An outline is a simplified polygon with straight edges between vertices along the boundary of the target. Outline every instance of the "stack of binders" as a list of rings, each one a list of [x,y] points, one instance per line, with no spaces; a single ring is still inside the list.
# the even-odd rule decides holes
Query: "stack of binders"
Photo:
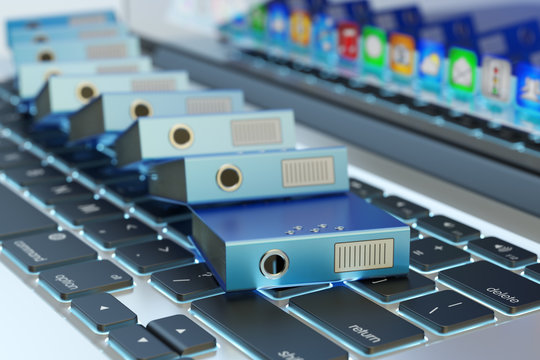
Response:
[[[17,69],[17,82],[21,111],[30,114],[32,131],[64,133],[65,148],[78,147],[113,155],[118,171],[135,171],[148,178],[151,195],[184,205],[193,213],[189,237],[225,291],[233,291],[401,275],[408,273],[410,228],[387,214],[348,192],[347,154],[345,147],[306,149],[296,149],[294,114],[289,110],[244,111],[243,93],[238,90],[191,90],[185,71],[154,71],[147,57],[142,56],[139,41],[114,19],[114,15],[106,12],[86,17],[80,26],[62,22],[62,17],[46,19],[38,31],[21,22],[11,22],[8,31]]]

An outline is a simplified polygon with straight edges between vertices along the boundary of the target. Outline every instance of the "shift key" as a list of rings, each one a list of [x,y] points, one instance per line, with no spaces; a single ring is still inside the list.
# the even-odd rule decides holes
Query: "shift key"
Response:
[[[229,293],[192,302],[192,310],[216,324],[246,346],[251,351],[250,355],[267,359],[284,360],[282,359],[347,360],[348,353],[315,331],[255,293]]]
[[[466,265],[446,270],[439,273],[439,279],[495,307],[501,311],[510,314],[515,314],[540,306],[540,285],[526,278],[486,261],[478,261]]]

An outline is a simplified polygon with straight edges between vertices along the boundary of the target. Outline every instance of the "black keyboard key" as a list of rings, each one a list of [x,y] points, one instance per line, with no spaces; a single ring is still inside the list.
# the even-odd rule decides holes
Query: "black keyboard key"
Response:
[[[476,129],[484,127],[487,123],[487,121],[471,115],[465,114],[457,115],[453,115],[449,114],[451,115],[445,116],[445,120],[455,124],[459,125],[468,129]]]
[[[179,355],[174,352],[149,331],[140,325],[131,325],[111,330],[108,339],[129,355],[130,358],[138,360],[164,360],[177,359]]]
[[[495,237],[487,237],[487,238],[475,240],[468,243],[468,248],[498,263],[511,268],[516,268],[536,262],[537,258],[536,254],[514,245]]]
[[[157,224],[187,219],[191,218],[191,212],[187,206],[172,202],[154,199],[150,199],[145,201],[137,203],[135,207],[138,210]]]
[[[389,277],[372,279],[368,279],[351,282],[349,283],[352,287],[357,288],[365,292],[383,302],[391,302],[399,300],[435,290],[435,283],[431,280],[411,270],[410,269],[408,275],[404,277]]]
[[[125,203],[129,203],[141,201],[145,199],[149,196],[148,181],[146,180],[141,181],[139,180],[110,184],[107,187],[107,191],[111,192],[115,196]]]
[[[61,203],[55,206],[56,213],[70,223],[76,226],[99,221],[103,221],[122,218],[124,214],[122,210],[119,209],[107,201],[101,199],[97,200],[87,200]]]
[[[401,94],[383,94],[382,99],[383,99],[396,105],[404,105],[411,106],[412,103],[413,105],[414,99],[408,96]]]
[[[365,353],[373,354],[415,342],[424,340],[424,331],[357,293],[343,286],[337,286],[327,290],[297,297],[290,300],[289,305],[318,322],[322,323],[324,327],[338,334]]]
[[[0,170],[28,166],[40,166],[41,162],[38,158],[31,154],[27,152],[21,151],[17,149],[11,150],[7,149],[7,150],[0,152]]]
[[[540,306],[540,284],[486,261],[478,261],[473,263],[439,272],[439,280],[443,281],[461,290],[466,293],[487,303],[506,313],[513,314]]]
[[[155,240],[157,236],[156,232],[138,220],[133,218],[123,219],[118,219],[85,224],[84,231],[92,240],[96,242],[104,248],[108,249],[120,246],[147,241]]]
[[[411,242],[410,247],[410,264],[421,271],[431,271],[466,262],[470,260],[470,256],[468,252],[462,250],[456,247],[434,238],[430,237]]]
[[[94,326],[93,329],[103,333],[119,327],[137,323],[137,315],[113,296],[108,293],[98,293],[77,298],[72,300],[71,305],[72,310],[76,310],[86,321]]]
[[[72,201],[91,200],[95,195],[89,190],[81,185],[73,182],[60,182],[62,183],[48,184],[38,184],[29,186],[28,190],[32,195],[46,205],[53,205]]]
[[[0,137],[0,151],[12,151],[17,149],[17,145],[12,141],[8,138],[2,137]]]
[[[455,331],[481,323],[489,321],[494,318],[494,312],[490,309],[456,292],[449,290],[445,290],[403,302],[399,305],[399,310],[405,314],[441,333],[447,333]]]
[[[138,171],[132,170],[128,170],[122,169],[112,165],[105,165],[107,166],[92,167],[81,170],[82,175],[86,176],[92,181],[97,184],[110,184],[114,183],[130,181],[134,181],[138,179],[140,175]]]
[[[183,315],[172,316],[148,322],[147,329],[153,333],[176,352],[182,355],[187,355],[209,350],[216,347],[216,339],[206,331],[187,317]]]
[[[296,286],[286,287],[270,288],[261,290],[264,294],[272,298],[277,299],[284,299],[304,294],[313,292],[324,289],[329,287],[329,284],[314,284],[316,285]]]
[[[411,227],[410,230],[410,239],[412,240],[416,240],[420,239],[420,232],[416,229]]]
[[[222,292],[222,290],[210,271],[204,263],[199,263],[153,273],[150,279],[154,285],[172,295],[172,297],[181,302],[190,301],[197,298],[218,294]]]
[[[326,69],[321,68],[317,68],[314,72],[314,75],[318,78],[322,80],[332,82],[339,77],[339,75]]]
[[[3,246],[8,251],[30,272],[38,272],[55,267],[96,259],[98,254],[91,248],[83,242],[71,234],[66,232],[45,232],[37,234],[31,235],[4,242]]]
[[[25,187],[31,185],[40,184],[61,183],[65,180],[66,176],[57,170],[49,166],[28,166],[17,168],[8,169],[4,172],[8,178],[20,186]]]
[[[66,152],[71,150],[70,147],[66,146],[69,140],[69,135],[61,130],[49,130],[45,131],[35,132],[29,135],[32,142],[36,144],[44,149],[48,151],[52,151],[59,150],[62,152]]]
[[[417,220],[417,225],[418,227],[431,233],[436,236],[439,236],[445,239],[458,243],[474,240],[480,238],[480,231],[476,229],[442,215],[437,215],[432,217],[425,217]]]
[[[423,217],[428,216],[429,210],[411,202],[403,199],[397,196],[389,196],[385,197],[376,198],[372,200],[372,204],[402,219],[406,220],[410,220]]]
[[[187,237],[192,235],[192,218],[190,217],[187,219],[181,220],[171,223],[168,224],[167,228],[170,230],[183,237]]]
[[[487,134],[512,143],[522,142],[528,139],[528,133],[509,127],[505,126],[495,127],[485,126],[483,129],[484,134]]]
[[[129,287],[133,285],[133,279],[125,272],[108,260],[98,260],[63,266],[41,272],[38,279],[44,283],[55,292],[63,300],[68,300],[93,293],[111,291]]]
[[[361,83],[357,81],[353,80],[349,80],[346,85],[349,88],[357,92],[368,95],[381,96],[381,89],[378,87],[369,84]]]
[[[167,268],[183,265],[194,262],[194,255],[180,246],[176,243],[168,239],[152,241],[121,247],[116,250],[116,256],[122,260],[142,274],[148,273]]]
[[[350,179],[350,190],[355,194],[364,199],[374,198],[375,197],[379,197],[383,195],[383,191],[380,189],[362,182],[358,180],[354,179]]]
[[[4,186],[0,184],[0,199],[2,199],[0,203],[0,241],[35,233],[43,231],[53,231],[58,225],[50,219]]]
[[[539,152],[540,152],[540,139],[534,140],[530,138],[529,138],[525,140],[525,147],[531,150],[533,150]]]
[[[415,105],[411,106],[413,109],[427,115],[432,116],[442,116],[446,114],[447,113],[447,109],[443,107],[433,104],[424,104],[420,105]]]
[[[112,159],[108,156],[103,153],[93,149],[87,149],[81,150],[76,147],[76,150],[55,155],[60,159],[65,162],[68,166],[77,168],[82,169],[91,167],[104,166],[112,163]]]
[[[540,263],[536,263],[528,266],[525,268],[524,273],[528,276],[540,282]]]
[[[247,347],[256,355],[262,358],[269,359],[323,359],[344,360],[348,359],[348,353],[315,331],[253,292],[248,293],[230,293],[197,301],[192,304],[192,309],[219,326]]]

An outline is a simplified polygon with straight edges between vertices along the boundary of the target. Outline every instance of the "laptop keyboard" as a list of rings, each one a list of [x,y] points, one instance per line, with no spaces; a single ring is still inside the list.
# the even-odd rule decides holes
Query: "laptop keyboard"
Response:
[[[322,284],[236,293],[224,293],[200,257],[186,240],[190,230],[190,213],[184,206],[150,197],[145,177],[133,171],[117,170],[109,149],[65,149],[66,138],[57,137],[49,130],[29,132],[24,120],[15,121],[8,106],[4,104],[0,118],[4,137],[0,138],[0,154],[2,213],[0,220],[2,254],[39,279],[39,283],[60,302],[71,302],[71,312],[100,336],[108,336],[110,345],[124,357],[174,359],[180,355],[219,354],[227,342],[251,357],[295,359],[343,359],[384,354],[443,340],[444,336],[503,323],[540,309],[540,265],[535,254],[512,243],[489,235],[442,214],[431,215],[428,208],[357,179],[350,179],[351,191],[411,226],[411,268],[407,277],[372,279],[331,284]],[[181,306],[189,305],[191,316],[175,315],[176,319],[152,319],[146,327],[136,324],[137,315],[114,296],[119,290],[124,297],[140,290],[133,286],[138,281],[149,282],[156,292]],[[469,128],[482,127],[480,120],[464,115],[448,120]],[[502,128],[488,133],[509,141],[518,137]],[[439,114],[442,110],[433,105],[416,106],[427,114]],[[384,98],[396,104],[408,102],[408,98],[397,95]],[[367,86],[361,90],[367,93],[380,92]]]

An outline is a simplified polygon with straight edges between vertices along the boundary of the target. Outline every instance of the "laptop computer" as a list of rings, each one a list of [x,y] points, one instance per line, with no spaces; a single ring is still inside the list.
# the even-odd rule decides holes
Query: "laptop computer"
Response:
[[[102,260],[109,260],[134,279],[135,287],[112,294],[138,316],[137,322],[160,333],[150,322],[182,313],[215,339],[218,346],[206,345],[202,354],[193,349],[194,358],[232,359],[262,357],[287,358],[352,358],[377,357],[390,359],[477,357],[502,358],[512,356],[534,357],[539,348],[533,340],[539,331],[540,316],[535,307],[523,309],[518,302],[538,302],[538,220],[537,193],[515,179],[530,176],[538,181],[538,174],[501,160],[499,153],[486,156],[431,134],[421,133],[393,124],[372,113],[380,108],[399,114],[390,104],[380,103],[377,96],[372,108],[366,107],[367,116],[330,98],[324,101],[316,93],[320,88],[306,85],[301,89],[261,77],[261,71],[250,71],[250,62],[231,61],[227,53],[230,49],[204,38],[171,39],[174,33],[166,21],[160,29],[152,19],[161,19],[170,7],[170,2],[157,2],[151,6],[142,2],[131,2],[130,23],[141,36],[159,68],[178,67],[188,69],[191,79],[211,88],[238,86],[244,88],[251,109],[289,106],[294,108],[300,121],[297,130],[300,146],[330,146],[347,144],[349,151],[351,189],[372,203],[396,215],[421,232],[411,244],[411,268],[417,281],[401,286],[386,278],[307,289],[284,289],[244,295],[245,307],[231,308],[231,317],[224,316],[235,299],[221,294],[210,286],[206,301],[179,291],[174,298],[167,289],[156,290],[150,283],[152,270],[133,268],[129,253],[112,250],[106,242],[98,240],[100,231],[109,229],[102,226],[72,227],[65,215],[59,218],[64,203],[78,202],[90,193],[102,194],[102,198],[120,208],[151,230],[142,234],[149,243],[156,237],[171,238],[176,246],[187,247],[182,235],[183,209],[164,210],[154,203],[143,201],[128,191],[129,181],[107,183],[107,177],[88,169],[103,167],[102,157],[80,159],[52,149],[48,136],[35,138],[12,124],[3,123],[8,149],[15,143],[23,153],[45,159],[54,154],[53,170],[73,177],[80,197],[54,201],[56,214],[39,199],[38,184],[17,185],[17,166],[6,172],[1,185],[20,197],[5,196],[16,211],[17,201],[23,199],[96,251]],[[38,284],[36,275],[26,273],[7,257],[4,244],[1,259],[5,290],[3,318],[7,325],[1,333],[4,356],[12,358],[40,357],[123,358],[121,333],[111,342],[106,333],[93,330],[75,313],[85,305],[59,301]],[[378,323],[394,325],[396,317],[421,330],[424,334],[397,346],[395,342],[385,348],[377,345],[396,335]],[[515,184],[516,191],[499,192],[502,186],[486,189],[492,182],[468,179],[472,184],[455,181],[476,166],[492,170],[505,188]],[[352,136],[339,132],[332,134],[323,124],[329,117],[358,122],[363,126]],[[309,350],[305,355],[293,348],[275,347],[276,340],[285,337]],[[470,279],[494,281],[486,289],[494,301],[466,282]],[[351,320],[345,328],[363,341],[361,346],[346,337],[338,319]],[[141,334],[134,340],[141,346],[160,341]],[[198,331],[179,324],[174,330],[180,336]],[[297,74],[289,72],[284,83],[299,84]],[[459,269],[476,264],[483,266],[464,275]],[[376,314],[370,326],[360,323],[369,317],[365,309]],[[95,223],[109,226],[122,220],[102,220]],[[372,142],[362,141],[379,132],[385,134]],[[58,185],[58,173],[51,172],[50,184]],[[497,281],[507,276],[501,284],[515,283],[512,289],[503,288]],[[460,324],[454,321],[453,314],[467,315]],[[436,160],[426,164],[425,153],[433,153]],[[520,202],[524,190],[529,190],[529,201]],[[447,222],[458,228],[461,235],[448,230]],[[437,252],[444,252],[450,256],[437,259]],[[199,272],[193,278],[205,278],[206,272]],[[532,300],[518,298],[523,294],[532,296]],[[412,114],[420,122],[422,114]],[[486,243],[493,236],[500,240]],[[270,354],[268,349],[279,349]],[[441,226],[436,220],[444,219]]]

